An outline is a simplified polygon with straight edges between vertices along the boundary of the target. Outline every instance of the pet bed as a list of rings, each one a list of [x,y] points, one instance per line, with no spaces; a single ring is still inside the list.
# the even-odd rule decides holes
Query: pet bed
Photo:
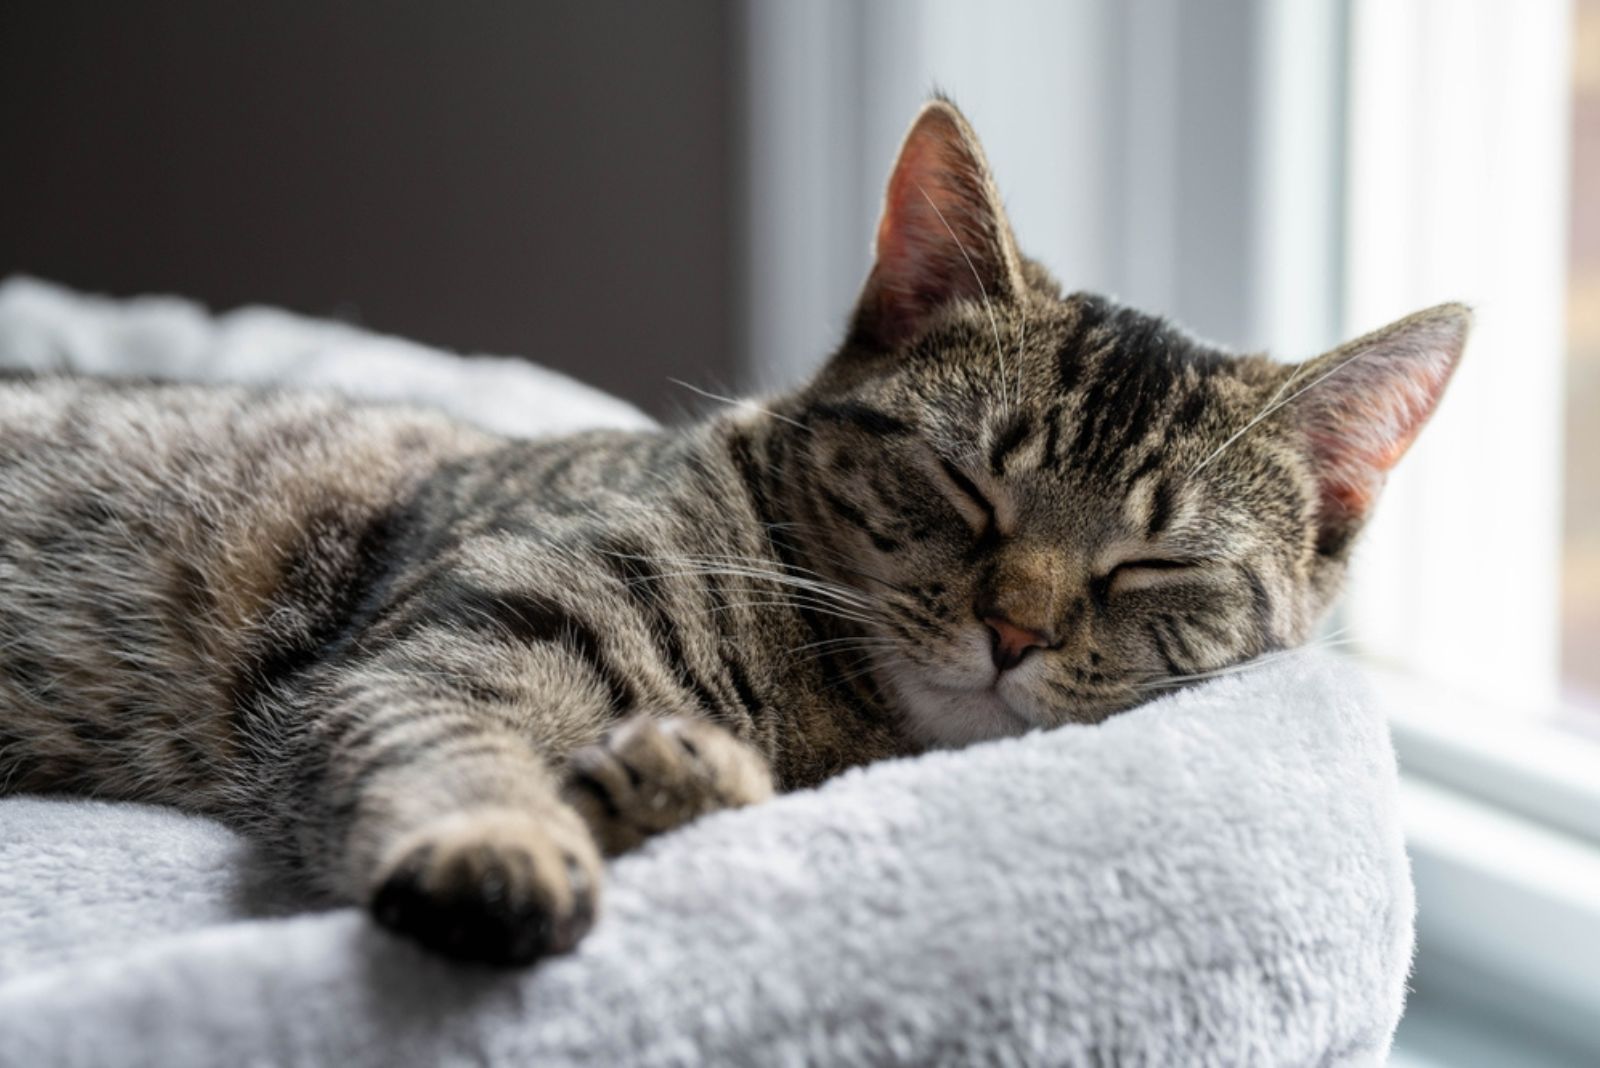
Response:
[[[819,788],[702,820],[612,864],[601,921],[575,954],[512,973],[450,964],[382,932],[353,907],[304,914],[296,889],[277,883],[249,845],[214,822],[144,806],[34,797],[0,798],[0,1064],[749,1065],[1333,1065],[1382,1063],[1401,1010],[1412,945],[1413,894],[1396,811],[1396,770],[1385,719],[1352,665],[1319,653],[1293,653],[1166,697],[1095,727],[1072,727],[860,769]],[[173,299],[111,302],[16,278],[0,286],[0,366],[304,384],[437,405],[506,433],[539,434],[585,425],[648,426],[639,411],[553,373],[516,361],[465,360],[346,327],[256,308],[217,317]]]

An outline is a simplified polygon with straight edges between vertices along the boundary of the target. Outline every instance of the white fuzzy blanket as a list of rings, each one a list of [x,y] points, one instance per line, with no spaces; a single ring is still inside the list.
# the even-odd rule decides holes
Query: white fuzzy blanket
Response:
[[[519,436],[553,435],[598,426],[636,428],[654,425],[638,409],[608,394],[518,358],[477,355],[465,359],[398,338],[374,334],[344,324],[310,319],[275,308],[249,307],[214,317],[196,303],[174,297],[152,296],[120,301],[86,296],[35,279],[16,277],[0,281],[0,370],[62,371],[83,374],[326,389],[377,401],[429,405],[496,432]]]
[[[210,822],[137,806],[23,798],[0,799],[0,1064],[669,1065],[932,1064],[1099,1065],[1370,1064],[1382,1062],[1401,1008],[1411,949],[1413,898],[1396,812],[1396,772],[1384,719],[1351,666],[1317,654],[1295,654],[1137,709],[1098,727],[1070,728],[877,766],[756,808],[712,816],[613,864],[601,922],[576,954],[515,974],[451,966],[378,931],[354,908],[297,916],[294,890],[273,884],[237,837]],[[383,346],[427,350],[270,312],[237,313],[214,324],[194,307],[171,302],[122,308],[15,281],[0,287],[0,361],[82,366],[72,346],[88,343],[102,369],[125,366],[107,339],[142,316],[186,332],[189,378],[222,336],[241,346],[253,321],[277,324],[256,336],[337,364],[343,337],[383,372]],[[509,366],[554,411],[574,412],[595,398],[555,375]],[[467,415],[455,375],[441,374],[424,398]],[[140,329],[141,373],[161,372],[159,332]],[[260,349],[250,365],[302,381],[303,371]],[[635,411],[607,400],[592,421],[643,422]]]

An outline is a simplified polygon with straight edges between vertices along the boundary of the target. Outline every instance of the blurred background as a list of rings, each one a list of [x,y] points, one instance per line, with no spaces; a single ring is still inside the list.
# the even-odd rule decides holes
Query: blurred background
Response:
[[[526,354],[662,410],[666,375],[731,377],[739,173],[734,164],[739,125],[735,8],[716,4],[307,2],[237,4],[184,0],[120,2],[21,0],[0,4],[0,266],[118,295],[157,291],[189,295],[218,307],[270,303],[464,351]]]
[[[1072,287],[1108,291],[1224,343],[1300,359],[1430,302],[1467,299],[1479,313],[1470,353],[1436,421],[1394,478],[1329,641],[1368,659],[1392,704],[1420,907],[1418,968],[1394,1063],[1410,1065],[1600,1064],[1600,0],[928,0],[730,0],[720,3],[288,3],[11,1],[0,8],[0,267],[111,295],[176,292],[221,308],[268,302],[461,351],[528,355],[674,418],[703,404],[671,377],[717,392],[783,387],[814,369],[836,341],[865,270],[880,191],[902,131],[931,88],[950,92],[983,136],[1022,244]]]

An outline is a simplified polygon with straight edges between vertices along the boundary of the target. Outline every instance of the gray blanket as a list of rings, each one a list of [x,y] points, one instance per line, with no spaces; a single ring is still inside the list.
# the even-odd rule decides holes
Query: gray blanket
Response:
[[[303,915],[295,888],[277,884],[246,845],[214,823],[137,806],[14,797],[0,800],[0,1065],[431,1064],[603,1065],[998,1064],[1036,1065],[1369,1064],[1382,1062],[1401,1008],[1411,948],[1413,899],[1395,806],[1396,772],[1384,718],[1348,663],[1300,652],[1174,695],[1095,727],[1068,728],[874,767],[764,806],[710,817],[613,864],[601,922],[576,954],[518,973],[451,966],[381,932],[353,908]],[[38,298],[76,323],[75,297],[16,285],[0,288],[0,364],[7,362],[6,338],[39,336]],[[326,327],[285,318],[274,331],[310,345]],[[115,305],[93,304],[80,310],[126,326]]]
[[[1300,653],[1088,728],[1072,728],[879,766],[761,807],[711,817],[614,864],[602,920],[577,954],[513,974],[451,966],[381,932],[354,909],[294,916],[295,894],[264,877],[238,839],[209,822],[131,806],[21,799],[0,802],[0,1064],[652,1065],[949,1064],[1368,1064],[1381,1062],[1399,1013],[1410,951],[1412,900],[1394,809],[1395,771],[1384,724],[1345,664]]]

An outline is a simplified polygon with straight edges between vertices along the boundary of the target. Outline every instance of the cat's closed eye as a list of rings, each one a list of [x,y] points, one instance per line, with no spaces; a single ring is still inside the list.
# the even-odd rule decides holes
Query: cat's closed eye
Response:
[[[941,457],[938,461],[941,471],[957,492],[954,500],[958,508],[980,537],[992,535],[997,532],[997,510],[993,502],[976,483],[951,462]]]
[[[1169,581],[1188,579],[1204,568],[1208,561],[1198,558],[1145,557],[1125,560],[1114,565],[1105,576],[1103,581],[1110,592],[1124,592],[1161,584]]]

